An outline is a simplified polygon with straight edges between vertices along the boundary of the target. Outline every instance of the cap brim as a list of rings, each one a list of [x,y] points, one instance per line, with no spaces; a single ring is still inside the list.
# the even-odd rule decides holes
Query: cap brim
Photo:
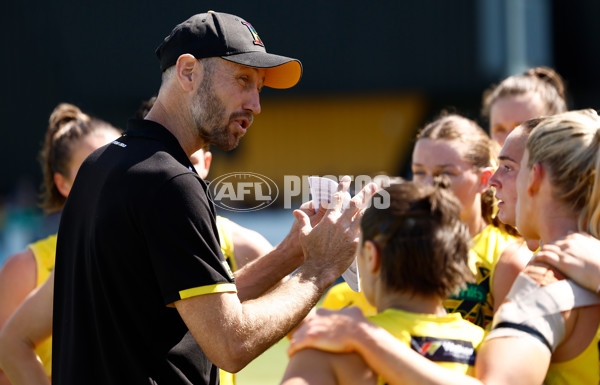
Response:
[[[299,60],[278,55],[255,51],[225,56],[220,57],[224,59],[239,64],[256,68],[262,68],[266,69],[264,85],[271,88],[284,89],[294,87],[299,81],[302,74],[302,66]]]

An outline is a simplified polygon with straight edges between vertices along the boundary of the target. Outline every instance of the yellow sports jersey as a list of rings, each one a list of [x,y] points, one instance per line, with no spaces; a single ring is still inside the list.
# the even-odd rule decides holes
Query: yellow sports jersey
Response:
[[[231,221],[228,219],[217,215],[216,220],[219,237],[220,240],[221,250],[224,256],[232,271],[233,272],[237,271],[238,268],[234,253],[234,247],[233,240],[231,236],[227,231],[227,226]]]
[[[449,313],[458,312],[467,320],[477,325],[485,328],[491,323],[493,316],[493,297],[492,288],[494,269],[499,258],[507,246],[517,241],[515,237],[492,225],[488,225],[473,238],[473,243],[469,255],[469,266],[475,277],[475,283],[468,283],[466,288],[457,295],[444,300],[444,306]]]
[[[575,385],[596,384],[600,384],[599,351],[599,335],[600,329],[590,343],[582,353],[570,360],[564,362],[552,363],[550,365],[544,383],[546,385]]]
[[[221,250],[232,271],[235,272],[238,268],[234,253],[234,246],[232,238],[226,230],[226,226],[229,221],[229,219],[219,216],[217,216],[216,222],[220,240]],[[235,385],[235,375],[220,369],[219,374],[221,385]]]
[[[56,254],[57,235],[55,234],[31,244],[27,246],[33,253],[36,262],[37,272],[37,286],[40,286],[48,277],[54,267]],[[52,338],[50,337],[36,347],[35,351],[42,363],[48,376],[51,376],[52,356]]]
[[[331,287],[324,296],[321,306],[324,308],[332,310],[338,310],[347,307],[354,306],[359,307],[366,316],[374,315],[377,314],[376,308],[369,303],[364,296],[364,291],[356,292],[352,290],[346,282],[342,282]]]
[[[483,329],[463,319],[460,314],[454,313],[441,316],[430,314],[420,314],[408,312],[397,309],[388,309],[376,315],[368,317],[370,321],[384,328],[398,339],[422,355],[438,364],[451,370],[470,375],[473,374],[476,352],[485,334]],[[379,378],[378,384],[384,384],[383,378]]]

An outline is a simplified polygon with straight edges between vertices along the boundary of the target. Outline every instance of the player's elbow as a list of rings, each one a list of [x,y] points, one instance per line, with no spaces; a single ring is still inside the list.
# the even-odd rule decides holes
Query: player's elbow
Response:
[[[224,354],[219,354],[219,357],[213,361],[219,368],[231,373],[237,373],[245,367],[255,358],[253,354],[246,348],[244,348],[243,344],[231,344],[229,348],[222,352]]]

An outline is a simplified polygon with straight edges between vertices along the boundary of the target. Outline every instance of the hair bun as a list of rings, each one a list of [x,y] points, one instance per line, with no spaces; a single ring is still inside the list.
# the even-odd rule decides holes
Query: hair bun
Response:
[[[552,68],[544,66],[540,66],[538,67],[530,68],[523,74],[529,76],[533,76],[552,85],[557,91],[560,97],[564,99],[565,97],[565,89],[564,82],[561,76],[555,71]]]
[[[61,103],[55,108],[50,116],[49,121],[49,131],[56,133],[65,125],[73,121],[89,121],[90,117],[86,114],[81,111],[77,106],[67,103]]]

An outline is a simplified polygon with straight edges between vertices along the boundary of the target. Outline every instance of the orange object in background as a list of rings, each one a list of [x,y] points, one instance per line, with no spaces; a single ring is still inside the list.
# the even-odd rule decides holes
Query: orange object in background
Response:
[[[233,172],[251,172],[261,174],[271,179],[282,189],[285,175],[301,176],[306,175],[348,175],[352,176],[385,174],[396,175],[412,149],[415,133],[423,123],[427,109],[426,99],[420,94],[369,94],[365,95],[338,95],[280,98],[275,99],[264,96],[261,102],[262,110],[269,113],[258,115],[237,149],[229,153],[223,153],[212,147],[216,159],[213,163],[211,174],[215,177]]]

